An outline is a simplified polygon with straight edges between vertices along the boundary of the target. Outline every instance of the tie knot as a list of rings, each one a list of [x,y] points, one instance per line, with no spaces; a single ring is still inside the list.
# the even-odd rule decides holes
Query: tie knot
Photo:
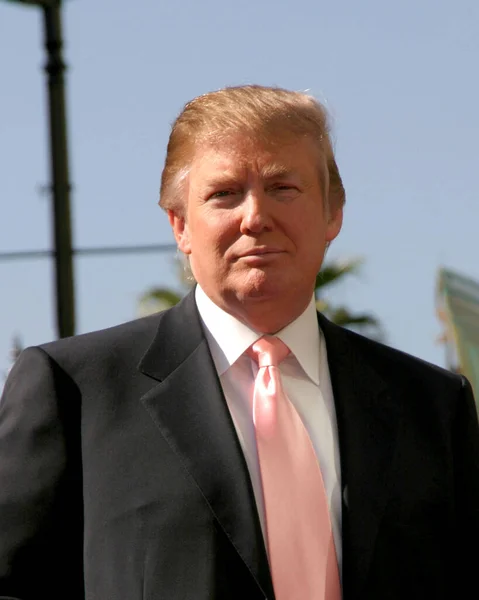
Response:
[[[290,352],[288,346],[278,338],[273,336],[264,336],[251,345],[247,351],[250,357],[257,362],[259,367],[278,366]]]

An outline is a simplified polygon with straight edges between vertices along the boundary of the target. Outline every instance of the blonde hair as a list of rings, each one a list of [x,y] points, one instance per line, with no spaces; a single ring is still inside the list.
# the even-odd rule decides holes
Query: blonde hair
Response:
[[[324,188],[326,209],[332,210],[342,207],[345,201],[345,192],[333,152],[327,111],[316,99],[305,93],[289,91],[281,88],[248,85],[236,87],[229,87],[202,95],[187,103],[173,124],[168,144],[164,168],[162,173],[159,205],[166,210],[170,209],[180,215],[184,212],[184,185],[197,148],[200,144],[217,142],[231,135],[244,134],[264,143],[271,144],[292,137],[309,137],[317,146],[320,159],[320,178]]]

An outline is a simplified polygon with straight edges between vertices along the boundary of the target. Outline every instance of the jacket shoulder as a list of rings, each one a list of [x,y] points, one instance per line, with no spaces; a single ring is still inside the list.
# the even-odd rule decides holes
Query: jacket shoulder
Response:
[[[464,377],[439,366],[400,350],[394,348],[384,343],[371,339],[352,331],[327,322],[326,327],[334,337],[339,336],[342,340],[341,346],[349,348],[350,353],[358,358],[361,362],[365,361],[386,381],[393,379],[398,384],[413,384],[421,387],[426,384],[441,387],[461,388],[464,384]]]
[[[154,338],[163,313],[158,313],[153,315],[137,319],[111,327],[58,340],[40,345],[39,348],[63,369],[70,373],[93,364],[120,364],[136,365]]]

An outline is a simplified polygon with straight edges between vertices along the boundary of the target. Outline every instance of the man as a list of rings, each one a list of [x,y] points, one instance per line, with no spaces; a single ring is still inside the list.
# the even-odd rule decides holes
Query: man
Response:
[[[179,249],[186,255],[199,286],[172,310],[117,327],[25,350],[11,372],[0,407],[0,595],[22,599],[155,600],[267,599],[286,600],[391,600],[475,597],[478,593],[475,572],[479,534],[479,431],[470,384],[463,378],[335,326],[314,310],[313,288],[327,246],[340,232],[345,195],[331,146],[324,109],[308,95],[272,88],[245,86],[206,94],[187,104],[172,128],[162,180],[160,204],[167,212]]]

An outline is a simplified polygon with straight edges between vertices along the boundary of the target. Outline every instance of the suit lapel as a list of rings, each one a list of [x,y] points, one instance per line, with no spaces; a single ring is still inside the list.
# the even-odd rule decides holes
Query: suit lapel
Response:
[[[238,553],[252,574],[265,596],[273,597],[271,579],[254,497],[246,464],[201,326],[193,292],[178,305],[162,315],[155,339],[142,360],[139,368],[145,374],[160,382],[141,400],[158,427],[160,431],[200,489],[214,515]]]
[[[265,596],[273,597],[271,579],[249,474],[202,329],[192,293],[177,306],[161,315],[157,335],[138,367],[145,374],[157,380],[158,384],[141,399],[162,434],[199,487],[221,527],[252,574]],[[391,483],[391,465],[395,449],[399,416],[399,405],[381,377],[370,365],[367,341],[358,342],[358,338],[319,315],[319,324],[325,336],[338,423],[343,491],[343,585],[345,597],[358,595],[367,577],[379,524],[385,508]]]
[[[378,346],[335,325],[319,314],[319,324],[325,335],[329,365],[335,401],[340,446],[343,498],[343,583],[345,598],[358,596],[367,576],[373,553],[378,527],[386,505],[392,480],[391,464],[394,456],[401,407],[382,378],[371,366],[373,352],[378,354]]]

